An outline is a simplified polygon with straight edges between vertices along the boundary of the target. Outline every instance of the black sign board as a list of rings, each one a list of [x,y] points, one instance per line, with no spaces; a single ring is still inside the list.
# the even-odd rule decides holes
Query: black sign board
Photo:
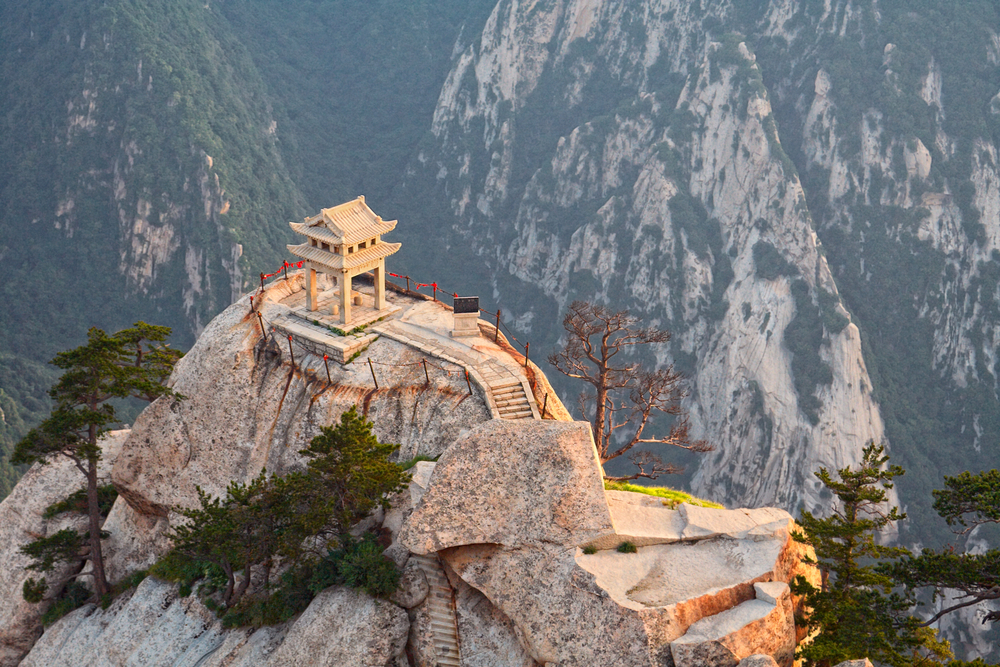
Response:
[[[454,297],[454,313],[458,314],[471,313],[479,313],[479,299],[478,295],[473,297]]]

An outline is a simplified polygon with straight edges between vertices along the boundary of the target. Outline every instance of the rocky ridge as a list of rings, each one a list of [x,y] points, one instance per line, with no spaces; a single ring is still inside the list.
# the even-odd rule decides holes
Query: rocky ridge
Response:
[[[260,630],[225,630],[196,597],[180,598],[175,587],[149,578],[103,611],[88,604],[53,624],[33,643],[38,611],[22,604],[2,611],[0,628],[7,628],[3,665],[246,665],[345,664],[428,667],[442,659],[441,616],[430,600],[441,599],[453,612],[455,665],[482,667],[592,664],[726,664],[763,651],[787,665],[796,639],[787,580],[802,570],[799,547],[790,538],[791,517],[781,510],[715,510],[683,506],[678,511],[645,497],[604,491],[594,445],[585,422],[490,420],[482,396],[456,404],[444,379],[413,398],[402,375],[376,392],[348,364],[331,386],[310,374],[316,362],[297,350],[295,370],[274,343],[265,343],[245,298],[211,322],[193,350],[178,364],[170,384],[187,399],[155,402],[105,452],[105,464],[121,494],[106,523],[108,568],[114,580],[149,564],[168,547],[164,536],[175,507],[193,505],[195,485],[218,494],[229,480],[246,481],[264,467],[279,472],[301,465],[296,452],[311,434],[356,401],[366,406],[382,439],[399,441],[412,452],[440,455],[438,463],[418,462],[411,487],[394,499],[392,511],[375,518],[394,538],[386,552],[404,571],[402,586],[388,602],[336,587],[324,591],[303,614],[284,625]],[[0,510],[28,518],[12,524],[1,554],[12,577],[25,574],[11,559],[28,534],[38,529],[45,488],[54,491],[65,473],[52,466],[34,468]],[[449,405],[415,433],[411,424],[385,417],[401,411],[412,416],[428,405]],[[296,284],[280,281],[267,292],[261,311],[266,319],[280,312],[280,298]],[[394,341],[378,340],[367,351],[379,359],[405,358],[409,351]],[[713,578],[705,580],[693,563],[714,558]],[[639,540],[635,555],[614,550],[627,538]],[[671,564],[692,562],[692,569],[680,571]]]

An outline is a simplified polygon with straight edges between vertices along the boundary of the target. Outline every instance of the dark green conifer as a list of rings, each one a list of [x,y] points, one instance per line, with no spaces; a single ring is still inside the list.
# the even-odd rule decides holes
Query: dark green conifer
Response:
[[[82,557],[90,561],[91,569],[85,573],[92,576],[97,597],[103,596],[111,590],[106,579],[101,543],[101,528],[102,519],[98,478],[98,465],[101,458],[99,439],[118,420],[112,400],[132,397],[150,401],[162,396],[181,397],[164,384],[180,354],[163,343],[170,334],[170,328],[138,322],[131,328],[109,335],[97,328],[89,329],[87,343],[72,350],[58,353],[51,363],[65,372],[49,392],[55,404],[50,416],[27,434],[16,446],[10,461],[15,464],[46,463],[60,456],[68,457],[85,477],[88,521],[88,535],[76,539],[87,542],[86,554],[64,548],[67,536],[60,538],[59,545],[47,543],[60,534],[31,543],[23,550],[34,557],[33,551],[46,554],[41,560],[36,560],[32,567],[45,571],[53,569],[56,563],[77,560]]]
[[[815,474],[839,501],[828,518],[819,518],[805,510],[799,522],[803,529],[794,538],[813,547],[822,579],[819,589],[799,575],[792,586],[794,592],[803,596],[808,612],[799,622],[814,636],[801,645],[798,654],[810,666],[828,667],[843,661],[867,657],[873,661],[898,667],[920,664],[938,664],[939,659],[951,656],[947,644],[936,640],[934,633],[908,614],[913,600],[892,592],[894,580],[875,566],[879,561],[908,555],[907,549],[880,544],[877,535],[891,523],[906,518],[896,507],[886,507],[887,491],[893,487],[892,479],[905,473],[899,465],[885,466],[889,458],[882,447],[872,443],[864,448],[862,461],[856,469],[842,468],[836,481],[825,467]]]

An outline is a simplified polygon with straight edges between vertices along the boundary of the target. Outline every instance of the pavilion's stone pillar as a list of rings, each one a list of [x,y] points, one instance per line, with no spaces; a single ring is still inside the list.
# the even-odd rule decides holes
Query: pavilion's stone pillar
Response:
[[[380,260],[378,264],[373,270],[374,276],[374,306],[377,311],[385,308],[385,269],[384,260]]]
[[[340,322],[344,325],[346,331],[346,326],[350,320],[351,314],[351,300],[352,282],[351,277],[347,271],[342,271],[340,278],[341,287],[340,292]]]
[[[317,287],[317,277],[315,268],[310,264],[306,264],[306,303],[308,311],[314,311],[318,309]]]

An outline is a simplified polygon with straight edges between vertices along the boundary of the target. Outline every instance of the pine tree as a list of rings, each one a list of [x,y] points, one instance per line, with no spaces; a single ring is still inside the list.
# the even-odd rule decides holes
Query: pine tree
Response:
[[[90,328],[87,343],[72,350],[58,353],[51,363],[65,372],[48,393],[56,404],[50,415],[18,443],[10,460],[13,464],[47,463],[61,455],[69,458],[85,478],[88,521],[88,532],[78,540],[87,545],[85,559],[90,561],[91,569],[83,574],[91,576],[98,598],[110,591],[106,577],[101,542],[102,519],[98,478],[98,465],[101,458],[100,437],[118,421],[112,400],[132,397],[149,401],[162,397],[183,398],[164,384],[180,354],[163,343],[170,334],[170,328],[138,322],[132,327],[110,336],[100,329]],[[56,543],[45,537],[22,549],[31,556],[33,550],[48,556],[33,563],[33,568],[45,571],[53,569],[56,563],[70,561],[80,556],[66,546],[70,538],[63,534]],[[37,582],[33,588],[37,598]]]
[[[813,547],[822,577],[821,587],[817,588],[800,576],[793,582],[793,591],[802,596],[809,611],[801,622],[814,636],[800,647],[798,654],[809,665],[828,667],[843,661],[867,657],[876,662],[900,667],[919,664],[938,664],[939,659],[951,656],[946,642],[938,642],[933,633],[908,614],[913,601],[892,591],[894,580],[876,567],[877,562],[909,554],[905,548],[885,546],[877,541],[878,533],[894,522],[906,518],[896,507],[886,508],[887,491],[893,487],[892,479],[905,473],[900,466],[885,466],[889,457],[884,454],[884,447],[872,443],[864,448],[862,460],[857,469],[845,468],[838,471],[838,481],[823,467],[815,474],[839,501],[828,518],[819,518],[804,510],[800,522],[803,531],[794,534],[795,539]]]
[[[222,574],[222,603],[227,610],[238,609],[232,617],[239,622],[256,614],[243,612],[253,605],[245,600],[255,570],[266,594],[253,596],[266,607],[272,569],[279,564],[294,576],[300,565],[303,573],[323,559],[329,542],[335,538],[367,567],[382,560],[380,548],[374,557],[344,537],[350,528],[377,507],[388,508],[388,496],[404,488],[410,476],[389,459],[399,445],[380,443],[372,430],[373,424],[352,407],[342,415],[339,425],[324,428],[301,453],[308,458],[307,469],[280,477],[262,472],[248,484],[230,483],[223,498],[212,498],[199,488],[199,508],[177,510],[189,521],[172,529],[173,550],[153,570],[156,575],[188,582],[202,575],[207,564]],[[343,581],[365,581],[364,587],[369,587],[368,579],[355,573]]]
[[[925,549],[917,556],[903,558],[896,562],[884,565],[881,570],[911,591],[923,588],[933,588],[936,595],[946,588],[959,594],[953,604],[939,610],[922,624],[929,626],[945,615],[963,608],[1000,600],[1000,549],[990,549],[983,553],[970,553],[958,551],[952,546],[941,550]],[[964,472],[954,477],[945,477],[946,488],[934,491],[934,507],[940,516],[962,536],[981,524],[1000,523],[1000,473],[996,469],[975,474]],[[982,616],[983,623],[1000,621],[1000,611],[994,608]]]

